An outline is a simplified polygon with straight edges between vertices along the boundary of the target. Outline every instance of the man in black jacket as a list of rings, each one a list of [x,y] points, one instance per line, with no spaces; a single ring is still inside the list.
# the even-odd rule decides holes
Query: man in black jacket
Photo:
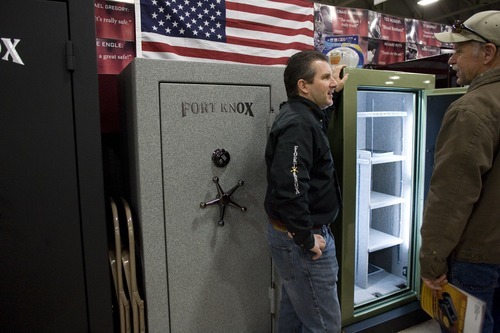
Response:
[[[336,285],[338,269],[335,244],[329,225],[337,216],[341,206],[340,192],[326,131],[328,121],[325,109],[332,105],[334,92],[341,89],[347,77],[340,80],[337,71],[333,71],[326,56],[316,51],[303,51],[291,56],[284,72],[284,80],[288,101],[282,105],[270,132],[266,149],[267,178],[268,182],[265,206],[270,222],[268,228],[268,243],[274,263],[282,282],[282,293],[278,325],[278,332],[286,333],[295,332],[341,332],[340,311]]]

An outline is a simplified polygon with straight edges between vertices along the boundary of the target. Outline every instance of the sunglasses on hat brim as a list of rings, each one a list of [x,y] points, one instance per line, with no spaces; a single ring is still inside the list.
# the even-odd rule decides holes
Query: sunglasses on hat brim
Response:
[[[492,42],[477,32],[467,26],[462,22],[460,20],[456,20],[454,24],[452,26],[452,32],[455,33],[460,33],[464,30],[469,32],[479,37],[484,41],[487,43],[492,43]]]

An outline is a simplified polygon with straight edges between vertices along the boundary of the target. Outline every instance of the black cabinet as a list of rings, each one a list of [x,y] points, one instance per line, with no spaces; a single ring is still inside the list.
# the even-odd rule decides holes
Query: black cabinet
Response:
[[[3,332],[112,332],[111,288],[107,258],[106,224],[100,139],[93,3],[86,1],[3,0],[0,4],[0,265],[0,327]]]

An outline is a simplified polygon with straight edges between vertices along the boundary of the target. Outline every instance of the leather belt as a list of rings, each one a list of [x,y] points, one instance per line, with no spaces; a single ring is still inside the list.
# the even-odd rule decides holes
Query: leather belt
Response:
[[[269,218],[269,222],[272,224],[274,229],[278,231],[284,232],[288,232],[288,231],[285,225],[282,221],[274,219]]]

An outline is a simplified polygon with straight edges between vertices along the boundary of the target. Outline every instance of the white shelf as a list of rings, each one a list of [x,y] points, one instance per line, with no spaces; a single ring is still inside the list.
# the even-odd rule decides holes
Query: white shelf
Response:
[[[371,112],[358,112],[357,115],[360,118],[364,118],[383,117],[406,117],[408,113],[404,111],[373,111]]]
[[[401,155],[392,155],[388,156],[382,156],[372,157],[371,159],[371,163],[374,164],[378,164],[394,162],[401,161],[405,160],[405,156]]]
[[[370,228],[369,235],[369,240],[368,251],[369,253],[384,249],[390,247],[398,245],[403,243],[402,239],[380,231]]]
[[[391,153],[387,154],[375,155],[373,156],[369,150],[361,149],[357,149],[357,163],[360,164],[373,164],[371,165],[378,164],[389,163],[394,162],[403,161],[407,158],[403,155],[396,155]]]
[[[371,191],[370,201],[369,205],[371,209],[375,209],[388,206],[404,203],[405,199],[401,197],[395,196],[373,191]]]

